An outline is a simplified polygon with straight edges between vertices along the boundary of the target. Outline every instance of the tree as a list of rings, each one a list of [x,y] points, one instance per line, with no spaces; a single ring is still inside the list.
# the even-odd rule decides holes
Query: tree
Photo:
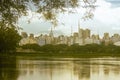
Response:
[[[17,69],[18,66],[16,65],[18,64],[16,58],[17,57],[11,57],[13,58],[9,57],[1,57],[0,60],[0,79],[3,80],[17,80],[17,79],[19,75],[19,73]],[[4,72],[4,76],[3,74]],[[11,76],[11,74],[12,74],[12,75]]]
[[[27,44],[20,47],[23,49],[28,49],[36,51],[39,51],[40,50],[40,46],[37,44]]]
[[[18,33],[16,29],[13,27],[8,27],[1,25],[4,23],[0,23],[0,52],[13,51],[15,50],[17,45],[18,45],[19,41],[21,38]]]

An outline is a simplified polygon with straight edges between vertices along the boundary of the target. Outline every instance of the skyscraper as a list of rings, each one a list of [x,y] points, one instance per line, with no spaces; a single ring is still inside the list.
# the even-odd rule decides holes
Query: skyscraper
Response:
[[[23,38],[27,38],[28,36],[26,32],[21,32],[22,39]]]
[[[83,37],[86,38],[90,38],[90,31],[91,30],[88,29],[84,30],[84,32]]]
[[[55,36],[53,34],[53,30],[51,26],[51,32],[50,30],[49,36],[51,37]]]
[[[78,22],[78,35],[79,39],[83,38],[83,29],[80,29],[80,22]]]

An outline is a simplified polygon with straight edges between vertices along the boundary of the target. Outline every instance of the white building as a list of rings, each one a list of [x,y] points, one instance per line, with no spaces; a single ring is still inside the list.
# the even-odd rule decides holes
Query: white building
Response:
[[[20,40],[19,45],[23,45],[30,44],[37,44],[37,40],[35,39],[33,34],[29,34],[31,35],[29,37],[25,37]]]
[[[116,46],[120,46],[120,41],[116,42],[113,44]]]

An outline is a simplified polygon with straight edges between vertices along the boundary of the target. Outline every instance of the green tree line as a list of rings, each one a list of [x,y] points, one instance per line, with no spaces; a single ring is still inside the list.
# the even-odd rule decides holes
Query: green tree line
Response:
[[[63,44],[55,45],[47,44],[49,45],[40,46],[36,44],[27,44],[20,47],[23,49],[29,49],[40,52],[55,53],[120,53],[120,47],[118,46],[112,45],[112,44],[105,46],[107,45],[100,44],[102,45],[94,44],[90,44],[81,46],[77,44],[75,44],[70,46]]]

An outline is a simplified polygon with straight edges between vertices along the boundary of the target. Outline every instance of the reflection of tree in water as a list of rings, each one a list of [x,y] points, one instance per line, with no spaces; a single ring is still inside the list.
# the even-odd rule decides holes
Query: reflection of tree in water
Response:
[[[104,73],[105,75],[109,75],[110,70],[110,66],[106,66],[108,65],[102,67],[104,67]]]
[[[111,72],[115,74],[115,75],[119,75],[120,73],[120,65],[116,64],[111,64],[113,63],[107,64],[106,62],[106,65],[103,65],[104,73],[105,75],[109,75],[110,73]]]
[[[80,61],[76,62],[78,61],[74,62],[74,74],[77,75],[78,75],[79,79],[84,79],[82,78],[89,79],[90,77],[90,64],[89,60],[87,61],[83,62],[85,61]]]
[[[16,59],[12,57],[13,58],[5,57],[0,57],[0,80],[17,80],[18,72],[16,68]]]
[[[91,72],[95,74],[99,73],[99,70],[100,66],[95,64],[91,64]]]
[[[120,73],[120,65],[111,65],[111,69],[112,71],[115,75],[119,75]]]
[[[46,61],[42,60],[18,60],[18,65],[17,66],[19,71],[19,75],[18,80],[21,80],[21,78],[24,79],[20,76],[23,76],[24,74],[24,78],[28,78],[29,79],[30,78],[39,77],[40,79],[41,80],[54,80],[52,79],[57,77],[56,76],[58,77],[63,76],[64,78],[64,75],[62,75],[64,72],[64,70],[68,69],[69,66],[68,65],[66,61],[64,64],[64,61],[52,61],[44,60]],[[39,75],[39,76],[36,75],[40,74]]]

